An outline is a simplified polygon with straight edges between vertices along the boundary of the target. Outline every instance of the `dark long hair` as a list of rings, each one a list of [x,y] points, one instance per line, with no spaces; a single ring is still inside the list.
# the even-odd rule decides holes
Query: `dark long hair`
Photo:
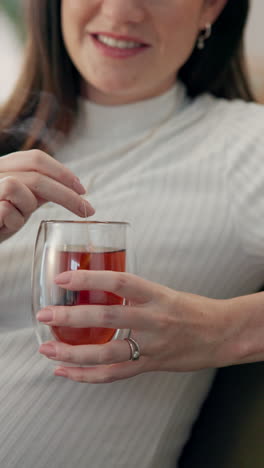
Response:
[[[24,64],[21,74],[12,95],[0,110],[0,154],[4,154],[21,149],[39,148],[52,152],[51,142],[54,135],[68,135],[74,123],[77,113],[77,100],[80,93],[81,80],[78,72],[72,63],[65,48],[62,36],[61,27],[60,0],[27,0],[26,16],[28,36]],[[254,99],[247,80],[244,61],[243,42],[243,33],[247,18],[249,7],[249,0],[229,0],[213,27],[213,34],[202,51],[195,48],[192,54],[180,71],[179,76],[184,83],[190,96],[194,97],[202,93],[207,92],[219,97],[230,99],[239,98],[249,101]]]

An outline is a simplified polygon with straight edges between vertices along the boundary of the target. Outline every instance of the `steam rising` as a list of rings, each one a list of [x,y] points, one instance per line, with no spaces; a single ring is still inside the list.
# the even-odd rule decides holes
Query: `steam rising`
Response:
[[[3,128],[2,134],[7,136],[7,145],[11,148],[10,153],[14,147],[17,151],[29,137],[36,138],[37,144],[43,146],[48,149],[49,152],[54,153],[62,143],[65,137],[63,132],[54,128],[54,123],[62,112],[65,117],[72,114],[71,110],[65,108],[65,106],[60,106],[57,100],[52,94],[45,92],[33,93],[28,105],[23,110],[22,114],[16,122],[12,125]],[[37,115],[34,116],[38,107]]]

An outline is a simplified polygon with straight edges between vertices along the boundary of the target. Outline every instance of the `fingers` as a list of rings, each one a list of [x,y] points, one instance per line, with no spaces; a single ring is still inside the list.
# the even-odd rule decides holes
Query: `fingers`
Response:
[[[50,200],[60,204],[66,208],[80,216],[84,217],[94,213],[94,211],[90,204],[73,191],[54,180],[37,173],[21,173],[16,177],[17,172],[12,175],[0,179],[0,228],[2,228],[2,234],[10,233],[14,233],[22,227],[28,218],[38,207],[38,199]]]
[[[159,294],[163,295],[161,286],[131,274],[127,273],[108,271],[91,271],[79,270],[72,272],[68,271],[62,273],[56,277],[55,282],[63,288],[71,290],[102,290],[110,292],[138,303],[143,303],[151,301],[154,297],[158,298]]]
[[[95,211],[88,201],[79,196],[76,192],[57,181],[46,176],[35,172],[21,173],[20,179],[33,193],[36,197],[46,201],[53,202],[62,206],[72,212],[82,217],[91,216]]]
[[[53,202],[62,206],[81,217],[91,216],[95,212],[88,201],[84,200],[80,195],[84,194],[85,190],[76,176],[67,168],[47,154],[39,150],[31,150],[13,153],[3,157],[0,160],[0,180],[6,180],[8,175],[25,185],[32,193],[31,201],[33,202],[35,196],[37,200],[38,206],[48,201]],[[27,198],[22,201],[23,207],[28,203],[29,197],[24,190],[23,195]],[[10,200],[9,195],[3,199]],[[20,210],[16,202],[15,205]],[[29,212],[31,205],[29,203]],[[23,213],[24,208],[20,211]]]
[[[79,179],[66,167],[47,154],[40,150],[30,150],[28,151],[22,151],[10,154],[1,158],[0,163],[0,172],[36,172],[47,176],[70,188],[80,194],[85,194],[85,189],[80,183]]]
[[[135,376],[145,371],[144,359],[137,361],[131,361],[123,363],[113,364],[112,365],[87,368],[69,367],[58,367],[54,372],[55,375],[64,377],[74,381],[86,383],[92,383],[96,384],[103,383],[111,383],[118,380],[127,379]]]
[[[60,342],[48,342],[40,346],[39,352],[54,360],[57,360],[69,363],[74,363],[82,365],[99,365],[104,364],[104,365],[121,362],[129,361],[131,354],[128,343],[124,340],[114,340],[102,345],[85,345],[73,346]]]
[[[14,177],[8,176],[0,180],[0,200],[2,200],[10,202],[9,206],[11,209],[11,204],[18,210],[24,219],[28,218],[32,212],[36,210],[38,203],[36,198],[28,188],[21,182]]]
[[[136,329],[147,330],[155,325],[156,321],[154,319],[151,305],[148,311],[146,311],[146,307],[143,308],[130,306],[110,305],[105,306],[95,305],[81,305],[79,306],[57,306],[51,307],[51,306],[41,310],[37,315],[38,320],[50,326],[63,326],[75,328],[98,327],[120,329]]]
[[[5,173],[9,175],[1,179],[0,180],[3,184],[8,184],[8,186],[11,190],[11,183],[8,182],[12,180],[13,186],[17,181],[17,186],[22,184],[31,191],[33,198],[37,199],[38,206],[46,202],[53,202],[62,206],[81,217],[91,216],[95,212],[92,206],[84,199],[74,191],[51,178],[36,172],[20,173],[15,172],[11,173]],[[12,195],[5,189],[6,194],[5,197],[8,198]],[[23,195],[25,195],[25,190]],[[23,199],[22,201],[24,205]]]
[[[2,234],[11,233],[9,234],[14,233],[21,228],[24,224],[25,220],[21,213],[10,203],[7,201],[0,201],[0,227]]]

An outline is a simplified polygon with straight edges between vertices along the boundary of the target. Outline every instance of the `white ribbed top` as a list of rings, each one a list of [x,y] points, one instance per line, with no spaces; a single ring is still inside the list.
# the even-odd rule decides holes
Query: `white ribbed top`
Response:
[[[264,111],[261,106],[237,101],[232,103],[204,96],[192,102],[186,98],[183,87],[179,84],[162,96],[136,104],[108,108],[80,100],[80,118],[70,139],[56,157],[73,170],[90,189],[89,199],[97,211],[95,219],[114,219],[130,221],[133,225],[138,258],[138,275],[174,288],[217,298],[224,298],[256,291],[264,281]],[[176,461],[211,382],[213,370],[190,373],[152,373],[138,376],[129,380],[103,385],[79,384],[53,376],[53,364],[37,353],[37,342],[31,325],[30,308],[30,273],[33,244],[40,219],[76,218],[62,208],[46,206],[36,212],[22,231],[0,246],[1,271],[0,278],[1,295],[0,300],[0,468],[170,468],[175,468]],[[173,112],[173,117],[157,131],[151,132]],[[133,148],[134,143],[142,141],[140,145]]]

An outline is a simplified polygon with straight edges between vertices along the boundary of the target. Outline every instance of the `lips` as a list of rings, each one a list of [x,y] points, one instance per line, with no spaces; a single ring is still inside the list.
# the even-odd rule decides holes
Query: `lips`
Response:
[[[133,36],[119,35],[112,33],[98,31],[98,32],[91,33],[91,35],[94,39],[98,40],[99,35],[100,36],[104,36],[102,37],[113,39],[117,41],[123,41],[136,43],[140,45],[140,47],[148,47],[151,45],[141,40],[143,39]]]
[[[96,32],[94,33],[90,33],[89,35],[97,51],[103,56],[115,60],[122,59],[120,60],[129,59],[145,52],[150,46],[144,42],[140,38],[129,36],[119,35],[111,33]]]

